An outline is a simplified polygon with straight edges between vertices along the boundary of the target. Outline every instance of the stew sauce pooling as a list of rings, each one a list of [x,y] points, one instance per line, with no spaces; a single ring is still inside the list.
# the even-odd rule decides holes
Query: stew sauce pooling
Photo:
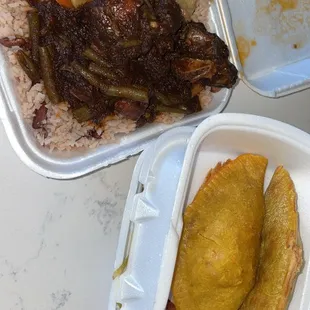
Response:
[[[80,122],[91,120],[98,123],[109,115],[118,114],[138,122],[138,127],[153,121],[157,113],[162,111],[186,114],[201,111],[198,94],[206,86],[231,88],[237,80],[237,70],[228,60],[229,54],[226,44],[215,35],[208,32],[202,24],[185,21],[179,5],[173,0],[94,0],[78,9],[70,9],[62,7],[54,1],[29,1],[34,8],[28,15],[31,45],[30,52],[22,51],[17,59],[33,82],[43,78],[49,99],[55,104],[64,101],[68,102],[76,119]]]

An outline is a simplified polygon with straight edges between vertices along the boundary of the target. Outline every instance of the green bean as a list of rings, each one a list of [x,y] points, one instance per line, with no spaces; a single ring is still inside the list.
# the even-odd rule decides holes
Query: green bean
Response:
[[[74,70],[78,73],[86,80],[92,85],[96,87],[96,88],[100,88],[100,80],[96,75],[89,71],[89,70],[78,63],[77,62],[73,62],[71,65]]]
[[[189,114],[190,112],[188,107],[182,103],[182,102],[181,98],[178,98],[171,95],[165,95],[161,93],[156,91],[155,95],[160,104],[157,107],[159,112],[169,112],[174,113]]]
[[[133,40],[123,41],[121,44],[121,46],[125,48],[129,48],[138,46],[142,44],[142,41],[137,39],[131,39]]]
[[[129,257],[127,256],[124,260],[120,267],[117,268],[114,272],[112,276],[113,281],[114,280],[119,277],[126,271],[128,264]]]
[[[27,16],[28,18],[29,28],[31,43],[31,47],[32,59],[33,59],[35,63],[39,64],[40,59],[39,56],[39,44],[40,30],[40,26],[39,15],[37,10],[33,10],[35,11],[30,11]]]
[[[76,62],[72,62],[72,66],[76,72],[83,76],[89,83],[97,88],[99,88],[102,92],[108,96],[129,99],[136,101],[143,102],[148,102],[149,100],[148,95],[148,91],[144,89],[139,88],[138,86],[118,86],[108,85],[102,82],[96,75],[91,72],[86,68]]]
[[[52,46],[50,45],[48,45],[47,48],[51,57],[52,60],[54,57],[54,50]]]
[[[91,112],[88,106],[83,106],[79,108],[73,110],[73,115],[76,120],[81,123],[90,120],[92,118],[91,113]]]
[[[104,67],[110,67],[110,64],[105,60],[97,53],[93,50],[89,48],[84,51],[83,55],[90,60]]]
[[[94,63],[91,63],[89,67],[89,71],[93,73],[106,78],[111,79],[113,80],[117,78],[117,76],[107,68],[105,67],[100,66]]]
[[[174,105],[178,105],[182,102],[182,98],[178,97],[177,97],[173,95],[168,94],[167,97],[173,106]]]
[[[21,50],[20,50],[15,53],[16,57],[20,65],[27,75],[32,81],[34,83],[36,83],[40,81],[40,73],[37,67],[32,60],[26,53]]]
[[[156,97],[160,103],[166,106],[172,106],[173,104],[168,97],[161,93],[156,91],[155,94]]]
[[[55,79],[52,61],[51,56],[47,47],[40,47],[39,50],[41,69],[42,76],[46,90],[47,95],[53,104],[57,104],[61,102],[61,99],[58,93],[56,88]]]
[[[105,85],[101,82],[100,89],[107,95],[113,97],[118,97],[128,99],[135,101],[143,102],[147,103],[149,102],[148,91],[132,86],[119,86]]]

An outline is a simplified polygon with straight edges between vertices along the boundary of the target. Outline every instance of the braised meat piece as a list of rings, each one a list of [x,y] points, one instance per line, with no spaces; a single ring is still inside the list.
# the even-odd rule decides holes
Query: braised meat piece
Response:
[[[127,39],[133,37],[140,32],[141,23],[139,19],[138,10],[142,3],[140,0],[108,0],[104,1],[93,1],[82,9],[82,14],[84,18],[90,25],[91,29],[93,29],[92,38],[96,37],[104,42],[111,41],[115,41],[121,39]]]
[[[237,80],[238,76],[238,72],[234,65],[232,64],[227,60],[220,60],[216,61],[216,74],[209,80],[205,80],[206,84],[206,85],[219,88],[232,88],[235,84]]]
[[[188,58],[180,58],[173,61],[173,65],[175,72],[177,76],[192,83],[197,82],[202,79],[206,79],[211,80],[216,73],[216,65],[214,61],[210,60],[204,60]]]
[[[237,82],[238,72],[234,65],[228,61],[229,53],[227,46],[218,36],[207,31],[202,23],[189,22],[180,30],[178,42],[177,44],[181,55],[181,57],[173,60],[173,66],[175,74],[181,79],[194,83],[201,81],[205,85],[224,88],[230,88]]]
[[[182,14],[180,7],[175,0],[153,0],[153,7],[156,18],[159,24],[159,33],[162,35],[175,35],[181,27],[185,20]]]
[[[147,104],[140,102],[136,102],[129,100],[120,100],[115,103],[115,111],[121,115],[129,119],[136,121],[144,114],[148,106]]]
[[[227,59],[204,60],[188,58],[182,58],[176,59],[173,63],[173,67],[177,76],[181,79],[194,83],[200,81],[205,85],[223,88],[230,88],[236,83],[237,77],[238,72],[234,65],[232,65]]]
[[[225,43],[215,34],[208,32],[205,27],[202,23],[189,22],[180,30],[178,42],[178,48],[181,55],[185,55],[187,57],[201,59],[201,60],[228,59],[229,55],[229,51]]]

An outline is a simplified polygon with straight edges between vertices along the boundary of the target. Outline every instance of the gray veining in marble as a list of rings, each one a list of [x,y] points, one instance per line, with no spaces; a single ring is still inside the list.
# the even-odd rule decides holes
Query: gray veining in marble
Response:
[[[114,258],[123,209],[136,159],[132,159],[128,161],[78,180],[70,181],[58,181],[45,179],[28,170],[16,157],[6,140],[3,130],[0,130],[0,162],[10,161],[10,165],[1,165],[0,242],[0,310],[106,310],[113,268]]]

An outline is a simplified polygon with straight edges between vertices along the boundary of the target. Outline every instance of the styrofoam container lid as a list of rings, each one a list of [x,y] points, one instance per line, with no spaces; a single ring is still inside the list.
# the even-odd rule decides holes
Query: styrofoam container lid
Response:
[[[127,260],[127,266],[120,275],[113,280],[108,309],[115,310],[119,304],[122,310],[161,310],[165,309],[170,290],[182,227],[182,216],[184,208],[191,202],[208,172],[212,168],[219,162],[235,158],[242,153],[258,153],[269,159],[266,175],[265,186],[267,186],[276,167],[282,164],[288,170],[294,182],[298,196],[299,227],[303,245],[304,265],[302,273],[298,277],[296,286],[289,310],[310,310],[310,270],[309,266],[310,246],[310,193],[309,189],[310,177],[310,135],[285,123],[262,117],[242,114],[221,114],[209,118],[195,129],[191,127],[183,127],[166,132],[142,154],[137,162],[125,208],[115,263],[115,271]]]
[[[123,305],[122,310],[126,309],[164,309],[168,299],[170,283],[174,268],[174,260],[170,258],[177,256],[177,246],[168,246],[178,244],[179,236],[176,230],[180,231],[181,227],[177,228],[171,220],[173,216],[173,207],[176,196],[176,192],[179,181],[188,142],[194,130],[194,127],[183,127],[169,131],[164,134],[139,157],[133,176],[124,212],[115,265],[117,270],[128,257],[128,265],[126,271],[119,277],[114,279],[109,308],[114,310],[117,302]]]
[[[262,95],[270,97],[278,97],[292,93],[310,87],[310,4],[309,0],[264,0],[260,1],[254,0],[221,0],[217,2],[221,12],[223,26],[226,33],[226,38],[229,42],[229,46],[232,52],[232,56],[243,80],[250,88]]]

